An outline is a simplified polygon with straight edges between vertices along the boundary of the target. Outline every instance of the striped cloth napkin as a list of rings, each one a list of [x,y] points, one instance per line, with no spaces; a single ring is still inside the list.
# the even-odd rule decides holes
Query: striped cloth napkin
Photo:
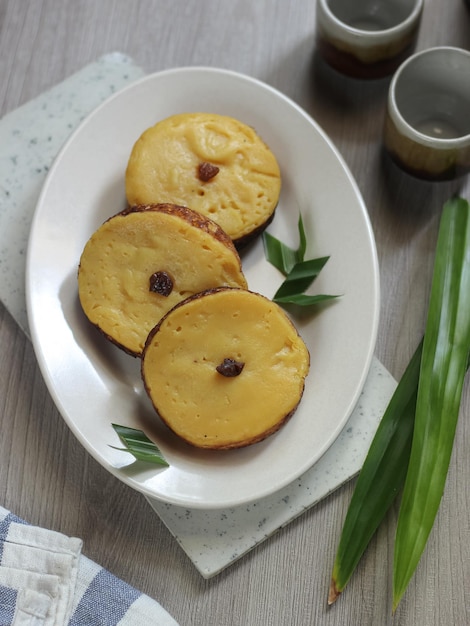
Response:
[[[0,626],[178,626],[176,622],[158,603],[129,585],[81,554],[82,544],[81,539],[68,537],[60,533],[30,525],[0,506]]]

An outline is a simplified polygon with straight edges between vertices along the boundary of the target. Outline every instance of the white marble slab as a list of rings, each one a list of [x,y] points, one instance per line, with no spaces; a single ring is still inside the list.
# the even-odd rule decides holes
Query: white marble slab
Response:
[[[86,67],[49,91],[5,116],[0,122],[0,299],[27,335],[28,331],[24,282],[26,254],[30,225],[39,193],[52,162],[65,141],[86,115],[113,93],[144,74],[143,70],[135,65],[131,59],[119,53],[111,53]],[[357,474],[360,469],[382,414],[396,386],[396,382],[378,360],[374,358],[365,386],[357,405],[337,441],[313,467],[292,484],[271,496],[246,506],[215,511],[190,510],[151,500],[150,504],[163,521],[203,577],[208,578],[218,573]]]

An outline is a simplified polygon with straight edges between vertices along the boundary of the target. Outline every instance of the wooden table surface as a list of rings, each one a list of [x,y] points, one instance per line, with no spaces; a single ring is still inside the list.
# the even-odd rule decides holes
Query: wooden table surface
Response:
[[[83,538],[85,554],[137,588],[158,600],[182,626],[341,626],[438,626],[461,626],[470,623],[470,421],[470,389],[467,381],[445,493],[424,556],[394,617],[391,608],[391,571],[396,509],[386,518],[341,599],[328,609],[326,599],[334,555],[354,481],[341,488],[215,578],[205,581],[143,498],[105,471],[78,443],[55,408],[41,377],[31,345],[2,306],[0,310],[0,504],[32,523]],[[118,50],[129,55],[148,72],[188,65],[208,65],[235,70],[263,80],[288,95],[317,120],[340,150],[356,179],[368,209],[377,243],[381,283],[381,313],[376,355],[396,378],[400,377],[423,332],[441,205],[456,192],[470,199],[469,177],[450,183],[424,183],[402,174],[382,155],[381,134],[389,78],[372,82],[357,81],[336,75],[315,55],[315,0],[231,0],[131,0],[0,0],[0,112],[4,115],[105,53]],[[470,49],[470,12],[463,2],[426,1],[417,49],[447,44]]]

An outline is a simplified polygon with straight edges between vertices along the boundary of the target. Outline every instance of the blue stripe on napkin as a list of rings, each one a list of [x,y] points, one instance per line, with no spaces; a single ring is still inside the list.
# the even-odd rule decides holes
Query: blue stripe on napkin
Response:
[[[101,569],[90,584],[81,599],[70,621],[68,626],[116,626],[125,615],[131,606],[142,594],[131,586],[124,583],[106,570]]]
[[[48,617],[50,623],[55,626],[154,626],[178,626],[177,622],[154,600],[81,554],[81,540],[68,537],[57,532],[32,526],[0,505],[0,626],[11,626],[17,616],[21,614]],[[72,564],[67,560],[60,557],[72,557]],[[49,553],[50,558],[44,558],[44,552]],[[28,562],[24,562],[26,549]],[[44,620],[33,623],[42,624]],[[7,550],[4,544],[9,544]]]
[[[12,624],[14,616],[15,611],[18,592],[14,589],[0,585],[0,626]]]
[[[7,538],[10,526],[13,523],[26,524],[26,522],[13,514],[9,512],[4,518],[0,520],[0,564],[2,559],[4,542]],[[1,626],[2,622],[0,622],[0,626]]]

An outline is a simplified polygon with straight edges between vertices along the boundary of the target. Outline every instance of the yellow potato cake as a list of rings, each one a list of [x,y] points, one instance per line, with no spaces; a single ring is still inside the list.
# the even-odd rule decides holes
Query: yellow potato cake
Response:
[[[189,208],[170,204],[161,204],[132,207],[111,217],[94,232],[84,247],[78,268],[78,288],[80,303],[87,318],[111,341],[133,356],[140,356],[149,332],[167,312],[182,300],[198,292],[220,286],[246,288],[247,284],[241,266],[240,258],[231,240],[217,224]]]
[[[253,128],[229,116],[201,112],[176,114],[160,121],[143,132],[134,145],[128,161],[125,178],[127,200],[130,205],[167,202],[188,206],[217,222],[239,248],[259,234],[271,221],[280,195],[281,177],[278,162],[270,149]]]
[[[157,413],[172,431],[191,445],[202,448],[221,449],[239,448],[261,441],[279,429],[294,413],[301,399],[310,362],[308,349],[288,316],[278,305],[262,295],[245,289],[217,288],[193,296],[177,305],[165,315],[149,335],[142,356],[141,367],[144,386]]]

